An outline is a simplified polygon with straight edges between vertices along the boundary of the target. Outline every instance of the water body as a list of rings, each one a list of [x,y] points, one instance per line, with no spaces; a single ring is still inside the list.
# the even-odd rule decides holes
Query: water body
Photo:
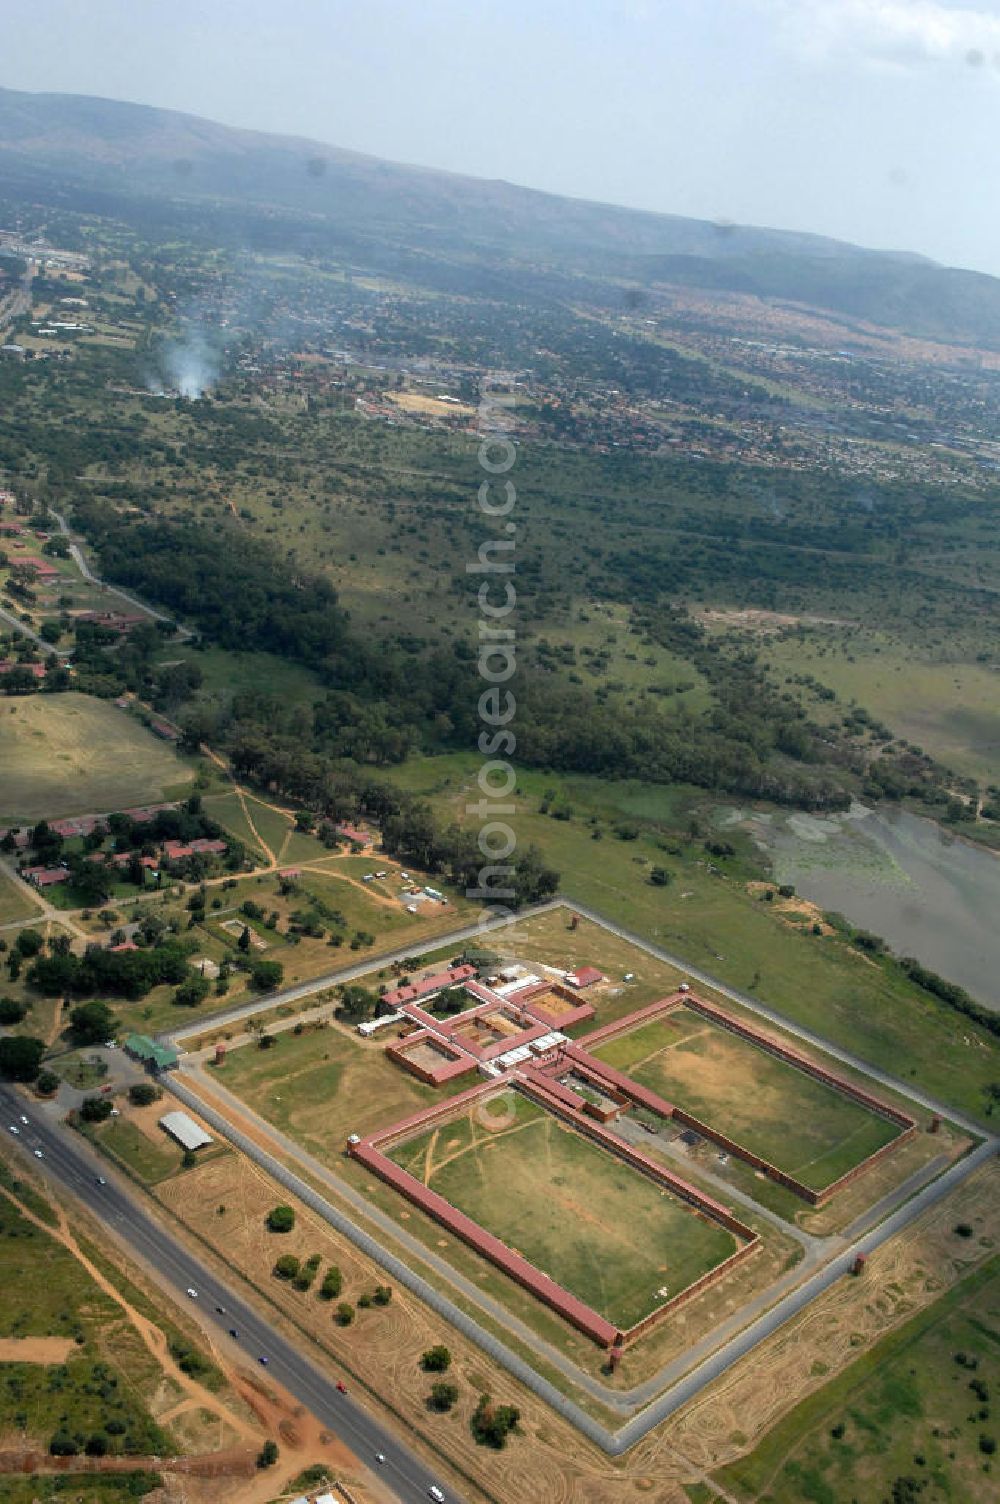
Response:
[[[776,882],[795,884],[797,892],[823,909],[843,913],[853,923],[883,937],[897,954],[912,956],[937,973],[957,983],[983,1004],[1000,1011],[1000,859],[990,852],[958,839],[933,822],[899,809],[884,813],[855,804],[847,814],[819,817],[797,814],[759,815],[744,811],[728,811],[722,823],[743,823],[771,855]]]

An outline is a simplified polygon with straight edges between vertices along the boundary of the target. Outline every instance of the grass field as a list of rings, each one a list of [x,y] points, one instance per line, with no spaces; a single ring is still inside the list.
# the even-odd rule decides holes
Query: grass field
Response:
[[[516,1095],[514,1121],[501,1129],[486,1127],[474,1110],[392,1150],[392,1159],[608,1319],[627,1329],[735,1251],[735,1238],[537,1106]]]
[[[717,1473],[727,1497],[767,1504],[839,1504],[845,1500],[922,1499],[960,1504],[986,1504],[997,1497],[996,1475],[982,1441],[1000,1440],[993,1414],[971,1386],[980,1383],[987,1396],[1000,1384],[1000,1261],[995,1256],[987,1265],[876,1346],[840,1376],[790,1411],[751,1454]],[[913,1478],[920,1491],[892,1493],[898,1479]]]
[[[744,1146],[814,1189],[821,1189],[898,1135],[899,1128],[829,1087],[687,1009],[681,1009],[597,1047],[595,1054]]]
[[[190,781],[192,774],[171,749],[111,703],[75,693],[18,698],[5,701],[0,714],[0,766],[4,771],[0,790],[0,819],[5,822],[32,821],[81,813],[112,811],[159,799]]]
[[[38,914],[38,908],[19,885],[0,872],[0,925],[28,919]]]

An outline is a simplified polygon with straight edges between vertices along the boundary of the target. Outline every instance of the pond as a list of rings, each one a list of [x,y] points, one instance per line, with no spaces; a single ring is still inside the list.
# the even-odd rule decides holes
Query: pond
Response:
[[[771,856],[775,882],[794,884],[798,893],[828,911],[840,912],[854,924],[883,937],[897,954],[915,957],[928,968],[964,987],[978,1002],[1000,1010],[1000,859],[992,853],[955,837],[936,823],[901,810],[875,811],[856,803],[848,813],[820,817],[802,814],[769,814],[732,810],[723,813],[720,824],[741,824]]]

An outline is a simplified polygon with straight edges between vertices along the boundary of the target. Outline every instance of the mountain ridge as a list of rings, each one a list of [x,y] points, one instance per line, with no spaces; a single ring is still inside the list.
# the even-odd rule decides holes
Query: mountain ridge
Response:
[[[518,268],[549,266],[574,274],[653,286],[670,283],[791,300],[886,324],[917,334],[1000,345],[1000,279],[939,264],[914,252],[872,249],[808,232],[721,223],[577,198],[424,166],[399,163],[311,139],[232,127],[190,113],[87,95],[26,92],[0,88],[0,180],[47,189],[58,183],[149,198],[289,211],[322,225],[427,252]]]

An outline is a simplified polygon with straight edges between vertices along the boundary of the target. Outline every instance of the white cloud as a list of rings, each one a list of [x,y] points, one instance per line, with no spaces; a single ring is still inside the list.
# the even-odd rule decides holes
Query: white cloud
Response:
[[[766,0],[767,9],[777,16],[780,38],[801,56],[813,60],[833,59],[896,69],[910,69],[926,65],[1000,68],[1000,14],[995,6],[944,3],[940,0]]]

